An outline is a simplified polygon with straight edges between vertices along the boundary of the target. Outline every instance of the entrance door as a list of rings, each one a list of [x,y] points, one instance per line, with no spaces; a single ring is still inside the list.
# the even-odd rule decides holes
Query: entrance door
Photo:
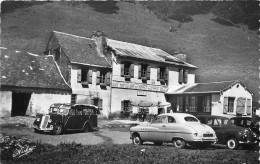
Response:
[[[31,93],[21,93],[13,92],[12,95],[12,107],[11,116],[25,116],[27,108],[28,108],[29,102],[31,97]]]

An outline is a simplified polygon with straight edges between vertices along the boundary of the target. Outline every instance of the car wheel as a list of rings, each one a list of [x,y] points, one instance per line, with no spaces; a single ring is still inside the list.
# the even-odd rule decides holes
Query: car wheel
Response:
[[[229,138],[231,139],[228,139],[226,145],[228,149],[234,150],[238,148],[238,144],[237,139],[233,138]]]
[[[53,132],[55,135],[59,135],[62,134],[63,130],[63,127],[60,125],[55,125],[53,131]]]
[[[91,124],[87,123],[86,124],[84,127],[84,132],[89,132],[91,129],[90,125]]]
[[[138,134],[134,134],[132,138],[132,143],[135,145],[142,145],[143,143],[139,135]]]
[[[173,146],[180,149],[184,148],[186,146],[186,142],[182,139],[173,139]]]
[[[160,146],[164,143],[162,142],[155,142],[153,143],[157,146]]]

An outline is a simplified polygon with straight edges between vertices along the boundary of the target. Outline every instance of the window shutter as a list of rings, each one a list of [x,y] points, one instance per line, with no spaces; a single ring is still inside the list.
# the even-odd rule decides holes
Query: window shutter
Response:
[[[141,65],[139,65],[138,68],[138,79],[141,79]]]
[[[81,69],[78,69],[77,72],[77,82],[80,83],[81,83]]]
[[[184,83],[186,84],[188,80],[188,70],[184,70]]]
[[[87,75],[87,80],[89,84],[92,84],[92,70],[88,70]]]
[[[164,73],[164,78],[165,80],[169,80],[169,69],[170,68],[166,67]]]
[[[183,69],[180,69],[179,72],[179,83],[183,83]]]
[[[121,111],[124,111],[124,101],[121,101]]]
[[[252,105],[252,100],[251,99],[247,99],[247,112],[246,112],[249,116],[252,112],[252,106],[251,103]]]
[[[123,78],[124,74],[124,64],[121,64],[121,75]]]
[[[110,72],[107,72],[106,77],[106,82],[107,86],[110,86]]]
[[[246,99],[244,98],[238,98],[237,100],[237,104],[236,113],[243,114],[245,113],[245,105]]]
[[[100,83],[100,71],[95,72],[97,73],[97,75],[96,84],[99,85]]]
[[[98,102],[98,106],[101,110],[102,108],[103,100],[101,99],[100,98]]]
[[[130,75],[133,79],[134,77],[134,64],[131,64],[130,67]]]
[[[147,69],[147,75],[146,73],[147,77],[147,80],[150,80],[150,78],[151,66],[148,66]]]
[[[224,97],[223,108],[223,113],[225,113],[226,114],[228,110],[228,97]]]
[[[160,68],[157,68],[157,81],[161,80],[160,79]]]

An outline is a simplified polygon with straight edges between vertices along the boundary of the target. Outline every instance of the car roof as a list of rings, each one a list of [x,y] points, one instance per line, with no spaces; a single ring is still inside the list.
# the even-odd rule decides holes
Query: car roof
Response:
[[[230,119],[227,117],[223,116],[209,115],[196,115],[197,118],[213,118],[226,119]]]

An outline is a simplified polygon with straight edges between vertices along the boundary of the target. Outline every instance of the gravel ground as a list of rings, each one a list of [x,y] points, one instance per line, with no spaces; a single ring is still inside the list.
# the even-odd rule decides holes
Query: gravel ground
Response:
[[[48,133],[40,134],[34,133],[32,126],[33,122],[35,118],[31,117],[25,117],[19,116],[17,117],[1,118],[0,122],[1,132],[2,134],[11,135],[28,138],[30,142],[37,142],[46,143],[54,145],[60,144],[61,142],[72,143],[70,142],[80,143],[83,145],[109,144],[131,144],[130,135],[129,131],[131,124],[139,124],[140,122],[125,120],[110,120],[98,119],[98,125],[100,129],[97,131],[85,133],[76,132],[74,133],[66,133],[62,135],[52,135]]]

